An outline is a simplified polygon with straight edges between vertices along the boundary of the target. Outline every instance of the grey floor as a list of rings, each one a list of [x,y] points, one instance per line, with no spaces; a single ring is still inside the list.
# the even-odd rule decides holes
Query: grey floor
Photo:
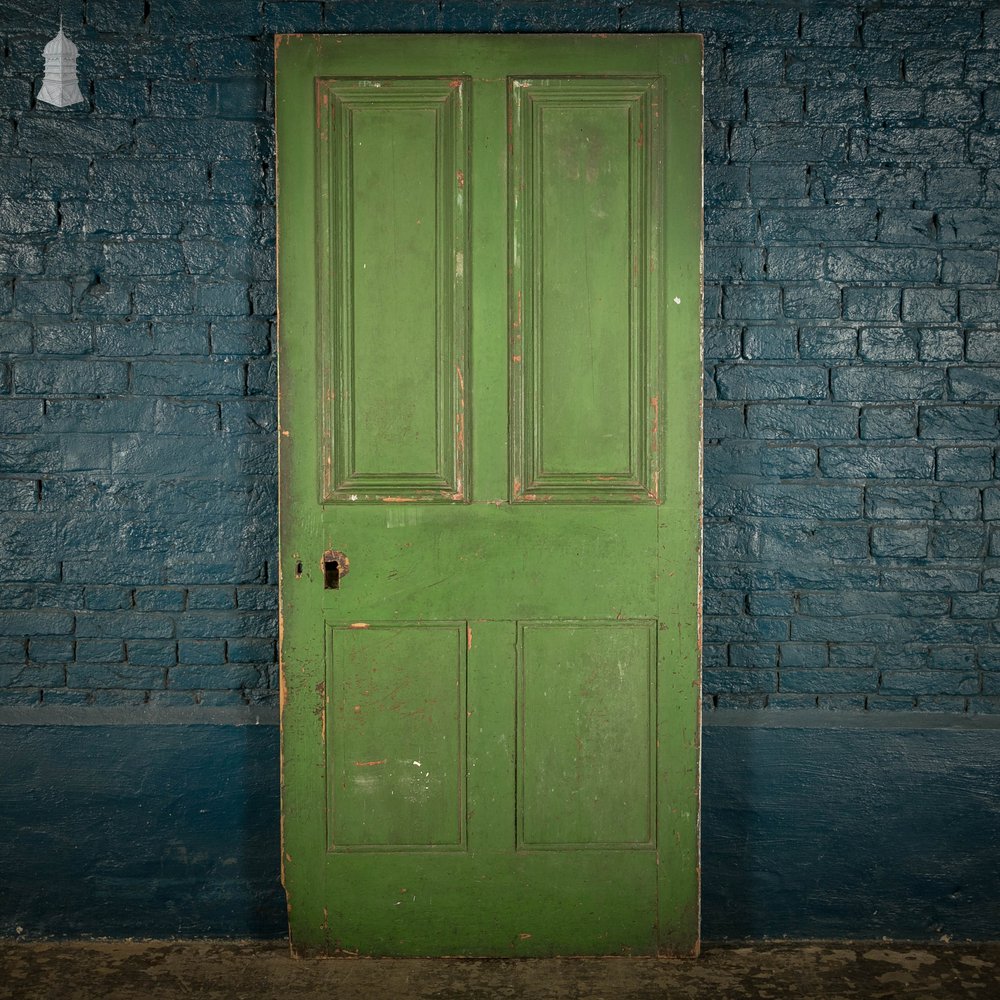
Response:
[[[809,998],[816,1000],[876,998],[995,1000],[1000,997],[1000,944],[908,944],[877,942],[796,943],[708,946],[698,960],[623,959],[480,960],[376,959],[293,960],[278,943],[201,941],[33,943],[0,940],[0,998],[15,1000],[109,1000],[208,997],[223,1000],[311,1000],[315,998],[433,998],[437,1000],[606,998],[610,1000],[687,1000],[691,998],[718,1000]]]

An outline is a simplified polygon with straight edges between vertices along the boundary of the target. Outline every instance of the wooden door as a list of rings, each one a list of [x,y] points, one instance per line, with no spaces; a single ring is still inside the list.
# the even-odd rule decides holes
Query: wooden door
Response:
[[[283,867],[293,946],[297,952],[397,955],[526,955],[692,952],[698,942],[700,447],[701,45],[697,36],[278,36],[277,57]]]

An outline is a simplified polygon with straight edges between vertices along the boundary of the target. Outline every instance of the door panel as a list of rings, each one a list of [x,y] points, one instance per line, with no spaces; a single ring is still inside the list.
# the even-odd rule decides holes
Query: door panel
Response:
[[[656,430],[658,369],[656,273],[661,242],[661,173],[654,168],[661,145],[659,79],[519,78],[511,80],[511,315],[512,455],[514,500],[656,501],[658,481]]]
[[[280,36],[276,39],[279,221],[279,440],[283,831],[283,867],[293,947],[298,953],[521,955],[692,952],[698,941],[700,221],[700,39],[687,36]],[[328,549],[346,554],[351,571],[334,579],[322,567]]]
[[[464,846],[464,791],[466,652],[466,624],[419,623],[380,625],[354,623],[327,629],[327,769],[330,780],[327,803],[331,850],[368,848],[398,850]]]
[[[656,622],[527,622],[519,627],[519,848],[653,847],[655,739]]]
[[[463,398],[467,327],[464,266],[469,247],[463,189],[467,155],[463,108],[464,80],[389,79],[317,80],[320,230],[319,341],[324,352],[326,436],[325,500],[363,502],[392,497],[461,500],[464,459]]]

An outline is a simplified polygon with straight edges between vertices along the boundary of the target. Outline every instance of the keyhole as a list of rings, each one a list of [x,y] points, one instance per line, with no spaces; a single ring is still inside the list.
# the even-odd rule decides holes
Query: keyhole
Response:
[[[349,561],[343,552],[335,550],[328,550],[323,554],[322,566],[324,585],[324,590],[340,589],[342,578],[346,576],[349,571]]]

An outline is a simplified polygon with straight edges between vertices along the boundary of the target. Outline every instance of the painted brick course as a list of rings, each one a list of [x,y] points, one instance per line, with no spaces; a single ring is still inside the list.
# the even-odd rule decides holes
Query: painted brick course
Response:
[[[275,700],[275,312],[271,34],[276,31],[697,31],[705,34],[706,170],[705,694],[707,706],[985,712],[1000,711],[998,404],[1000,397],[1000,48],[1000,22],[992,5],[968,0],[863,3],[637,2],[312,2],[77,0],[62,5],[67,31],[78,45],[86,105],[59,111],[35,104],[43,46],[59,21],[57,4],[7,3],[0,17],[0,503],[4,526],[0,555],[0,704],[222,705]]]

